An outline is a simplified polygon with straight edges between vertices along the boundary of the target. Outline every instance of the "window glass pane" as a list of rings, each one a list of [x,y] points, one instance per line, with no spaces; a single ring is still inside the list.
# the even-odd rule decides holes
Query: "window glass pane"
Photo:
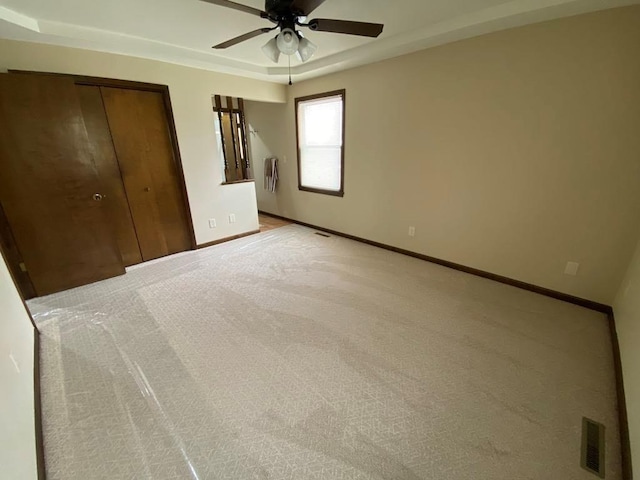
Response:
[[[339,146],[342,142],[342,101],[341,97],[334,97],[327,99],[322,99],[318,101],[301,102],[299,110],[301,128],[301,145],[310,146]]]
[[[307,147],[300,150],[301,159],[301,185],[306,187],[323,189],[334,191],[340,191],[341,183],[341,147]]]

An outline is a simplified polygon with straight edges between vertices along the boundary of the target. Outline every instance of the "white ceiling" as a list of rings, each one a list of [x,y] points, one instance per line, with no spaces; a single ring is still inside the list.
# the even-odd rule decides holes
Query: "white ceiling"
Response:
[[[259,49],[274,33],[261,36],[225,50],[212,50],[211,46],[257,28],[271,26],[270,22],[248,14],[194,0],[0,0],[0,37],[5,38],[76,47],[124,54],[280,82],[286,81],[287,56],[281,57],[279,65],[270,62]],[[341,19],[385,23],[385,28],[379,39],[374,39],[303,30],[305,35],[320,47],[309,63],[301,64],[296,57],[291,57],[293,74],[298,79],[305,79],[464,38],[512,27],[575,14],[638,3],[639,0],[461,0],[327,0],[310,17]],[[260,9],[264,8],[264,0],[234,0]]]

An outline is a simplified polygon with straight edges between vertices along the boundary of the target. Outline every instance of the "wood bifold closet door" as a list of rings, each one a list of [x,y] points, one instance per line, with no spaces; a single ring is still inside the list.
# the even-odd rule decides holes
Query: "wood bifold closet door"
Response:
[[[0,204],[5,215],[0,217],[2,244],[12,246],[8,258],[26,269],[35,292],[21,288],[26,297],[52,293],[122,274],[125,266],[190,249],[192,245],[190,223],[177,160],[175,156],[163,92],[77,84],[72,76],[0,73],[0,117],[3,127],[0,131]],[[18,265],[11,265],[13,273],[18,270]]]
[[[104,203],[94,197],[100,190],[100,184],[91,153],[91,149],[73,79],[28,75],[0,74],[0,118],[2,125],[0,132],[0,200],[13,236],[37,294],[44,295],[125,273],[121,257],[106,215]]]
[[[126,192],[122,180],[119,166],[112,140],[107,117],[104,108],[100,88],[96,86],[77,85],[77,90],[91,147],[103,194],[105,207],[113,228],[120,251],[124,265],[128,266],[140,263],[142,259],[134,223],[131,215]]]
[[[165,107],[162,95],[156,92],[104,87],[100,87],[113,142],[137,235],[138,242],[143,260],[148,260],[190,249],[191,243],[184,199],[178,183],[178,173],[167,124]]]

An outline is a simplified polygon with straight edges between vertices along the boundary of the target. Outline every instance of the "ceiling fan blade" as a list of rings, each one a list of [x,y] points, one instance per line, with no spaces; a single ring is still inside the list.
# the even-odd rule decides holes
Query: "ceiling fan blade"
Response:
[[[326,19],[314,19],[309,22],[308,26],[312,30],[362,36],[371,37],[377,37],[382,33],[384,25],[380,24],[361,22]]]
[[[213,4],[233,9],[254,15],[258,16],[262,18],[268,18],[267,13],[258,9],[248,6],[243,5],[232,1],[226,0],[200,0],[202,1]]]
[[[323,3],[327,0],[293,0],[291,3],[290,10],[296,14],[300,16],[307,16]]]
[[[275,28],[261,28],[234,38],[214,46],[211,48],[218,49],[225,49],[250,39],[271,31]]]

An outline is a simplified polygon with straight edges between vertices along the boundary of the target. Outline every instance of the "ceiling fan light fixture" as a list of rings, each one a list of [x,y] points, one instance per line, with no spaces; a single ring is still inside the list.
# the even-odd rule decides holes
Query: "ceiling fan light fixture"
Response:
[[[277,44],[277,36],[266,43],[262,48],[263,53],[271,60],[275,63],[278,63],[280,55],[280,51]]]
[[[305,62],[311,58],[317,50],[317,46],[305,37],[301,37],[299,41],[299,45],[297,53],[299,59],[303,62]]]
[[[277,29],[282,31],[262,47],[264,54],[273,62],[278,63],[281,53],[290,56],[296,54],[302,62],[308,61],[317,51],[318,47],[303,36],[297,27],[304,27],[315,31],[376,38],[382,33],[384,28],[384,24],[344,20],[316,18],[308,20],[308,16],[327,0],[265,0],[265,11],[235,1],[227,0],[201,0],[205,2],[250,14],[269,21],[276,26],[259,28],[213,46],[214,49],[226,49]]]
[[[281,32],[276,38],[277,43],[277,47],[281,53],[287,55],[291,55],[295,54],[298,50],[299,44],[299,39],[296,33],[292,29],[286,28],[281,31]]]

